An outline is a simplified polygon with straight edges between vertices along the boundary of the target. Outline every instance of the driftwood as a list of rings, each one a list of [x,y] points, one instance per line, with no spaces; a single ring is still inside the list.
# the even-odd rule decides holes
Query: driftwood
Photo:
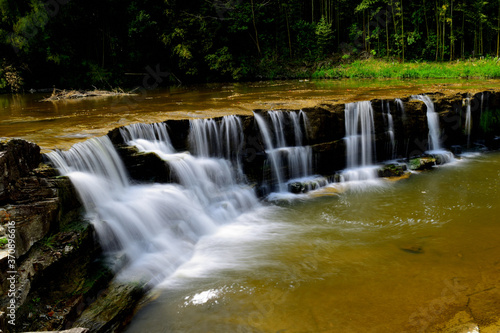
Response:
[[[115,90],[111,91],[101,90],[95,89],[90,91],[70,90],[60,90],[54,88],[51,96],[41,100],[41,101],[45,102],[52,101],[56,101],[72,99],[78,99],[92,97],[102,97],[117,96],[130,95],[133,93],[127,92],[122,91],[124,90]]]

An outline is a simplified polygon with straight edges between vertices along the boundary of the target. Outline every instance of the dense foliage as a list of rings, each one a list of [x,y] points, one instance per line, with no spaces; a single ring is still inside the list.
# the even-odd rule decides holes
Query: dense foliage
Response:
[[[500,40],[500,1],[466,0],[421,0],[417,1],[371,0],[201,0],[0,0],[0,89],[18,90],[23,87],[59,87],[86,88],[92,85],[102,88],[137,85],[152,86],[169,82],[202,82],[220,80],[245,80],[270,78],[305,77],[353,60],[376,56],[394,62],[417,61],[442,61],[487,56],[498,57]]]

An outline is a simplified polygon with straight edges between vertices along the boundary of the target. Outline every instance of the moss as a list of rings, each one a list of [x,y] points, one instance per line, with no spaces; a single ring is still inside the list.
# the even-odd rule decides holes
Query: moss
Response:
[[[410,160],[409,162],[409,166],[411,170],[423,170],[432,168],[436,163],[436,159],[432,157],[418,157],[420,158],[415,158]]]

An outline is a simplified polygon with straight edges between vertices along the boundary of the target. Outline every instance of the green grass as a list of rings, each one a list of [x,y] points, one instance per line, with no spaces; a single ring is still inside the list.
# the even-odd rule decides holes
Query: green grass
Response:
[[[345,78],[353,78],[357,79],[368,78],[418,79],[424,79],[433,78],[437,79],[446,78],[500,78],[500,58],[459,60],[450,62],[411,62],[403,63],[386,61],[379,59],[357,60],[349,64],[344,64],[318,69],[312,74],[312,78],[324,78],[328,79]]]

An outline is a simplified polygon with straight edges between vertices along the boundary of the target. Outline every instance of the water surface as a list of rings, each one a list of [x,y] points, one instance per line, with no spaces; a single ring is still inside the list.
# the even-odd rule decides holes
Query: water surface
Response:
[[[216,234],[204,237],[197,245],[193,258],[155,290],[152,298],[135,317],[127,332],[417,332],[432,331],[432,327],[452,318],[454,314],[465,309],[467,304],[477,313],[485,312],[484,308],[474,307],[488,291],[500,285],[500,246],[497,238],[500,233],[499,172],[500,153],[470,157],[432,171],[413,175],[410,179],[394,182],[383,181],[362,191],[349,191],[334,197],[319,197],[277,206],[271,205],[242,216],[234,223],[221,227]]]
[[[490,89],[499,85],[499,80],[314,80],[310,81],[295,80],[291,81],[219,84],[167,88],[160,90],[145,90],[137,95],[121,97],[92,98],[51,102],[40,102],[51,94],[0,95],[0,137],[18,137],[37,143],[45,152],[55,148],[69,148],[75,143],[83,141],[91,137],[104,135],[110,130],[116,127],[139,122],[158,122],[170,119],[220,116],[230,114],[251,114],[252,109],[264,109],[297,108],[315,106],[322,102],[329,103],[351,102],[386,97],[402,97],[420,93],[442,91],[470,91]]]

